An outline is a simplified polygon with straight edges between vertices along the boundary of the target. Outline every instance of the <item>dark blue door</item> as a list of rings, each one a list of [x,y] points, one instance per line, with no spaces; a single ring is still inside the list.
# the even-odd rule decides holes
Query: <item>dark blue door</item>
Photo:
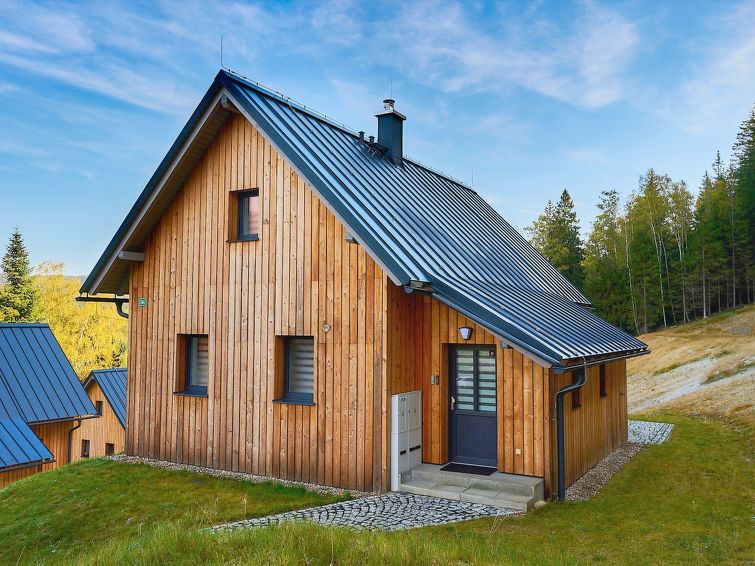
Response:
[[[451,461],[484,466],[496,466],[497,458],[496,376],[496,346],[453,346],[450,353],[451,357],[450,364],[450,451]]]

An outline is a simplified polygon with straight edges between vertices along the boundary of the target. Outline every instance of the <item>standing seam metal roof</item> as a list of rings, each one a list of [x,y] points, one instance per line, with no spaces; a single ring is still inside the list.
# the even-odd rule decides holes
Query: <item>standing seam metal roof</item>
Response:
[[[54,461],[54,456],[33,432],[21,417],[10,419],[0,419],[0,469],[28,467]]]
[[[93,415],[95,411],[79,380],[48,325],[44,324],[0,324],[0,418],[13,418],[20,417],[27,423],[33,423],[68,419],[86,415]]]
[[[352,131],[237,75],[221,70],[158,171],[169,169],[169,157],[178,151],[180,141],[188,139],[190,126],[220,92],[224,92],[316,190],[356,238],[387,271],[396,284],[408,285],[413,281],[428,282],[435,290],[435,297],[459,309],[505,339],[557,366],[567,359],[591,356],[613,356],[642,351],[648,346],[581,307],[590,301],[551,265],[481,197],[470,188],[405,157],[401,167],[379,155]],[[137,218],[141,206],[160,181],[156,172],[82,288],[82,292],[98,292],[93,286],[130,226],[128,220]],[[128,242],[131,247],[142,244],[150,227],[142,226],[140,239]],[[155,222],[160,211],[153,211],[150,222]],[[217,112],[225,112],[219,103]]]
[[[127,372],[126,368],[115,368],[113,369],[107,369],[93,370],[84,382],[84,388],[88,389],[89,384],[94,381],[100,386],[107,401],[113,410],[121,426],[125,428],[126,422],[126,394]]]

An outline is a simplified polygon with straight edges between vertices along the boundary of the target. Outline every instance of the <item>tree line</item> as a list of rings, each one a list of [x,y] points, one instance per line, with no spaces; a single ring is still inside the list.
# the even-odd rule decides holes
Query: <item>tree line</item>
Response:
[[[641,176],[637,187],[624,202],[616,190],[602,191],[597,205],[599,212],[585,241],[581,239],[578,219],[569,193],[565,189],[556,205],[549,201],[544,211],[527,230],[533,244],[562,273],[590,298],[599,314],[611,322],[633,333],[644,333],[655,329],[684,323],[755,301],[755,113],[755,109],[741,125],[734,147],[731,162],[726,164],[717,152],[710,172],[705,172],[696,196],[685,183],[651,169]]]
[[[78,303],[74,301],[81,283],[80,278],[63,275],[63,263],[43,263],[34,270],[30,266],[28,252],[20,232],[17,228],[11,236],[0,266],[2,277],[0,284],[0,323],[24,323],[47,322],[80,379],[84,379],[92,369],[119,367],[125,367],[127,351],[127,322],[117,315],[113,306],[93,303]]]

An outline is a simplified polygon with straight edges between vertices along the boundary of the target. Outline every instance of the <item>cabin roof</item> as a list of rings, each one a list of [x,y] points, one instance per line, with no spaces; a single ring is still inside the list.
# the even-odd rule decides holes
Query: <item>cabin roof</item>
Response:
[[[400,166],[380,154],[353,131],[236,74],[221,70],[84,284],[81,293],[126,293],[129,264],[117,257],[120,251],[139,251],[161,215],[229,115],[238,110],[253,123],[313,187],[347,229],[398,286],[418,286],[472,318],[518,348],[525,350],[549,365],[560,367],[574,358],[626,355],[644,351],[648,346],[578,305],[590,306],[590,301],[551,265],[474,190],[405,156]],[[506,290],[516,290],[516,300]]]
[[[27,423],[36,423],[71,419],[76,417],[95,414],[95,409],[59,344],[47,324],[0,324],[0,419],[11,419],[20,418]]]
[[[92,382],[96,382],[102,390],[107,401],[113,410],[120,424],[125,428],[126,418],[126,390],[127,370],[124,368],[115,368],[113,369],[105,369],[93,370],[84,382],[84,388],[87,389]]]
[[[21,417],[9,419],[0,419],[0,469],[5,471],[9,468],[22,468],[37,465],[54,461],[54,456],[33,432]]]

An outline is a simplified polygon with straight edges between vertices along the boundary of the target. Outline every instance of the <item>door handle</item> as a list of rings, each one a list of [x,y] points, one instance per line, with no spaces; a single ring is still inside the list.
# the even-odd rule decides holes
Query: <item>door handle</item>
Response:
[[[455,403],[456,401],[454,396],[451,396],[451,410],[453,411],[455,407]]]

